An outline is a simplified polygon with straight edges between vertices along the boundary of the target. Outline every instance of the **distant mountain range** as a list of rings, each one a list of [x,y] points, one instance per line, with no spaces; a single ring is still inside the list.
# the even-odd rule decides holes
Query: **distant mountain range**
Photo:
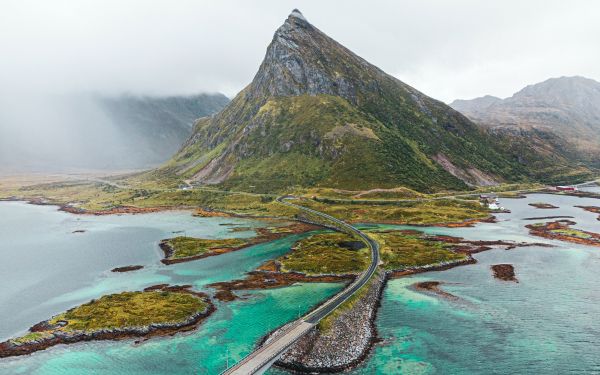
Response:
[[[199,118],[211,115],[221,110],[230,100],[222,94],[199,94],[190,96],[148,97],[124,96],[120,97],[98,98],[98,103],[121,134],[125,143],[124,147],[127,151],[126,157],[139,161],[141,166],[155,165],[164,162],[175,154],[192,132],[194,122]]]
[[[528,86],[506,99],[489,96],[468,100],[457,100],[449,105],[459,111],[475,122],[498,133],[520,134],[532,137],[532,141],[538,144],[545,143],[547,147],[553,147],[555,152],[563,154],[573,159],[580,160],[594,166],[600,166],[600,82],[581,77],[552,78],[540,83]]]
[[[254,79],[217,115],[197,121],[192,135],[174,158],[153,174],[162,178],[186,179],[203,184],[216,184],[229,188],[258,191],[280,191],[295,187],[322,186],[355,189],[380,188],[405,186],[424,191],[465,188],[470,185],[488,185],[506,181],[522,181],[541,178],[549,179],[588,173],[585,169],[573,168],[566,158],[545,153],[522,139],[490,133],[440,101],[434,100],[369,63],[332,39],[308,22],[299,11],[294,10],[276,32]]]

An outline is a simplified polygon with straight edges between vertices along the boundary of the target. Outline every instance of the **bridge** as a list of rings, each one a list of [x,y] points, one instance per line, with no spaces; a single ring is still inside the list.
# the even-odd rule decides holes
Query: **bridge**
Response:
[[[237,363],[220,374],[225,375],[262,374],[290,347],[319,323],[323,319],[353,295],[366,284],[375,272],[379,263],[379,246],[376,242],[361,231],[351,225],[322,212],[288,202],[291,196],[277,197],[278,202],[317,216],[327,220],[338,229],[352,233],[359,237],[371,250],[371,262],[368,268],[356,278],[353,282],[340,292],[332,297],[319,307],[306,315],[288,324],[281,329],[265,343]]]

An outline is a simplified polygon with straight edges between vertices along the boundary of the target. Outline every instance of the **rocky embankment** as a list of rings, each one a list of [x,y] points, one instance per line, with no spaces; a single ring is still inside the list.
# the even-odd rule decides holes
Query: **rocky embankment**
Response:
[[[353,367],[361,362],[368,354],[372,346],[376,341],[375,317],[379,306],[381,294],[387,278],[385,272],[378,272],[371,280],[365,292],[360,294],[357,300],[353,301],[349,307],[342,307],[340,312],[334,312],[334,316],[324,319],[330,319],[325,328],[322,324],[314,328],[287,351],[283,355],[275,365],[291,370],[305,373],[320,372],[339,372]]]

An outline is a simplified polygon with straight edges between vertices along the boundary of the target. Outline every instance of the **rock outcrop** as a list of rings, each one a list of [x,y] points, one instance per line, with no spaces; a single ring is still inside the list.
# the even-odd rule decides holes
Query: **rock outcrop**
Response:
[[[318,327],[314,328],[287,351],[282,356],[276,364],[280,367],[308,373],[315,372],[335,372],[350,368],[360,363],[366,356],[376,340],[375,316],[379,306],[381,294],[386,281],[386,275],[384,271],[373,276],[365,293],[358,296],[357,300],[351,302],[350,307],[342,307],[340,312],[324,327]]]

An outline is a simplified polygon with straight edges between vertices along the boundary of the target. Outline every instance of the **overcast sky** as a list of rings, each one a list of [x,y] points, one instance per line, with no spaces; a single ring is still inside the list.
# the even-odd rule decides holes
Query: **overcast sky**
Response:
[[[252,80],[275,30],[282,23],[293,8],[298,7],[310,22],[370,62],[429,95],[447,102],[457,98],[470,98],[486,94],[505,97],[528,84],[563,75],[580,75],[600,80],[600,1],[451,0],[369,1],[292,1],[282,0],[260,1],[201,1],[103,0],[95,1],[3,0],[0,4],[0,94],[39,92],[43,93],[96,92],[107,94],[129,93],[155,95],[221,91],[231,97]]]

